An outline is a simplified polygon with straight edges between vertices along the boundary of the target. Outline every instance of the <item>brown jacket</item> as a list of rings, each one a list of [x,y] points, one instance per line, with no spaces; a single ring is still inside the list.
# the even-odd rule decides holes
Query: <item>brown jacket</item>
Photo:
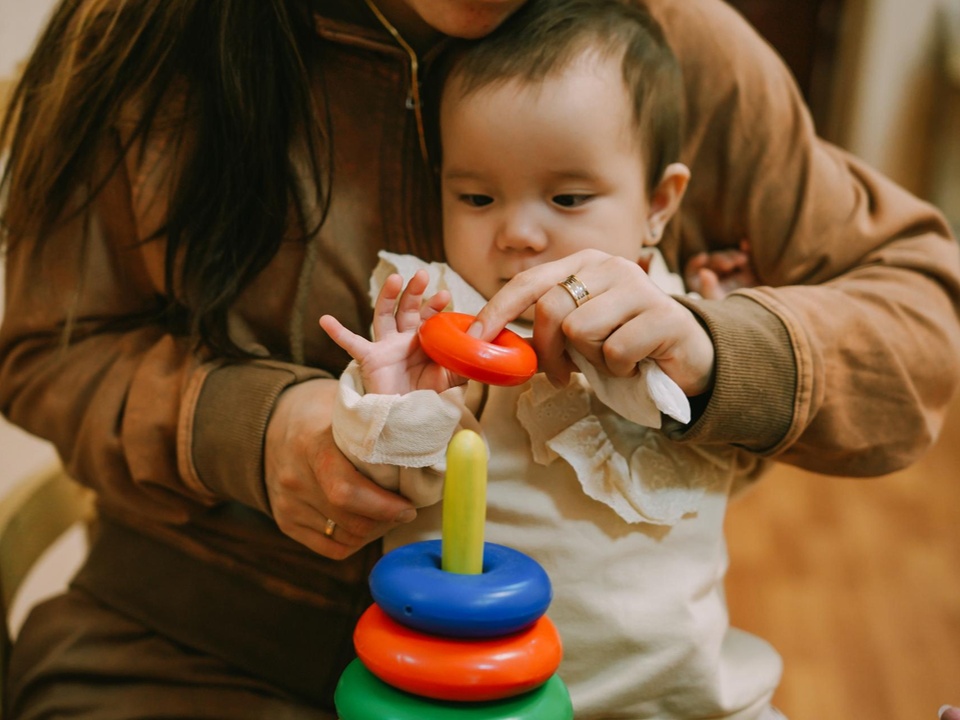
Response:
[[[410,78],[409,58],[358,1],[329,2],[317,17],[334,138],[332,203],[326,223],[310,246],[288,241],[232,310],[231,328],[242,345],[262,352],[265,359],[236,363],[198,357],[187,342],[152,324],[106,334],[89,332],[102,319],[122,320],[150,312],[164,289],[162,242],[139,242],[161,223],[170,174],[161,143],[129,154],[94,205],[90,242],[82,253],[80,220],[58,230],[38,257],[22,242],[8,254],[6,315],[0,334],[0,410],[24,429],[54,441],[73,476],[98,491],[103,515],[246,579],[273,593],[321,607],[357,610],[346,589],[362,586],[376,547],[340,564],[317,557],[280,533],[271,519],[262,474],[263,434],[274,403],[282,389],[305,379],[339,374],[348,359],[316,326],[320,314],[333,313],[355,332],[369,328],[368,279],[380,248],[440,259],[438,206],[420,153],[413,113],[405,108]],[[788,72],[764,42],[720,0],[648,0],[681,61],[688,91],[688,122],[682,160],[693,170],[688,195],[660,247],[674,268],[700,250],[732,247],[749,237],[762,287],[741,291],[723,301],[686,301],[709,328],[717,348],[716,386],[705,410],[693,426],[670,428],[672,436],[688,442],[733,443],[789,463],[833,475],[879,475],[914,462],[935,438],[958,379],[960,274],[957,246],[939,213],[842,151],[819,140]],[[61,348],[63,327],[72,316],[72,342]],[[118,148],[126,130],[116,130]]]

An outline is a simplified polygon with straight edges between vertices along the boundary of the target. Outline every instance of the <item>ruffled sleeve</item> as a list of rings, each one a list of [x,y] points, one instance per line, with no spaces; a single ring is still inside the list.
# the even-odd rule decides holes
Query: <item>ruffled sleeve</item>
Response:
[[[465,411],[462,388],[453,388],[440,394],[433,391],[421,390],[402,395],[365,394],[359,368],[354,360],[341,376],[333,418],[333,436],[338,447],[360,471],[385,488],[400,493],[419,507],[433,504],[441,500],[446,448],[453,434],[461,425]]]
[[[559,458],[571,466],[586,495],[609,506],[626,522],[673,525],[686,515],[696,513],[704,494],[709,488],[719,486],[748,469],[738,462],[738,453],[732,448],[707,449],[675,443],[656,430],[629,422],[599,403],[592,402],[590,387],[582,375],[574,374],[566,387],[557,389],[541,376],[536,376],[518,401],[517,417],[530,436],[532,454],[536,462],[547,465]]]

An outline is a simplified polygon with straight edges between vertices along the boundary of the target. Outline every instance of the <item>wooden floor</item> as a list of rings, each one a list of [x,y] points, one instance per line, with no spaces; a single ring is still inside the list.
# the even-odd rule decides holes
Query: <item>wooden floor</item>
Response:
[[[960,704],[960,405],[957,401],[938,444],[914,468],[878,479],[829,478],[781,466],[733,503],[728,519],[731,565],[728,588],[733,623],[768,639],[784,657],[784,676],[774,702],[792,720],[934,720],[942,703]]]

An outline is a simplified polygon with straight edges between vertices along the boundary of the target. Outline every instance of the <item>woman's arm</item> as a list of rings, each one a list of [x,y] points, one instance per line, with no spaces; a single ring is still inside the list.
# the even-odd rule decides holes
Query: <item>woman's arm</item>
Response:
[[[733,247],[748,237],[761,287],[742,290],[726,301],[688,303],[710,330],[718,353],[715,391],[698,425],[676,431],[683,440],[734,442],[792,464],[828,474],[877,475],[899,469],[916,459],[935,440],[960,374],[960,327],[957,320],[960,280],[957,245],[940,213],[853,157],[818,138],[806,108],[786,67],[767,45],[726,3],[701,0],[690,3],[656,3],[687,80],[689,119],[685,155],[693,174],[682,212],[683,252],[692,245]],[[775,438],[763,432],[763,426],[778,428]],[[783,336],[785,356],[776,343]]]
[[[148,240],[163,214],[164,155],[132,149],[122,156],[117,138],[99,159],[103,168],[116,168],[88,210],[58,225],[40,241],[11,237],[6,257],[6,308],[0,335],[0,409],[15,424],[54,443],[73,477],[97,489],[102,505],[130,522],[184,523],[197,507],[232,499],[270,514],[286,533],[326,556],[342,557],[384,533],[398,516],[413,509],[406,500],[379,488],[358,473],[333,444],[329,421],[336,382],[318,369],[265,359],[230,362],[196,351],[195,342],[165,312],[163,240]],[[336,507],[335,520],[348,529],[335,546],[319,532]],[[289,442],[290,433],[299,433],[298,442]]]

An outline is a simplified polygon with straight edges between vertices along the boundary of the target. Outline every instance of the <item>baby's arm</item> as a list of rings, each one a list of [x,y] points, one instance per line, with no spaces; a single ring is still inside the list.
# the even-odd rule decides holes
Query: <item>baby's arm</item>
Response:
[[[341,376],[333,413],[332,435],[337,446],[359,471],[385,489],[401,494],[419,507],[436,503],[442,496],[443,474],[447,446],[452,436],[465,422],[462,390],[458,387],[439,393],[429,390],[417,390],[404,394],[379,394],[365,392],[358,363],[352,362]]]
[[[419,507],[437,503],[442,496],[443,470],[446,446],[451,436],[463,422],[462,392],[457,388],[467,381],[433,363],[421,349],[417,332],[422,321],[441,311],[449,301],[449,293],[443,290],[425,301],[423,296],[429,280],[426,271],[419,270],[404,289],[401,275],[392,274],[385,281],[375,303],[372,341],[351,332],[332,316],[322,316],[319,324],[337,344],[349,353],[354,360],[341,376],[333,418],[333,436],[338,447],[358,470],[384,488],[402,494]]]
[[[690,258],[684,270],[684,280],[689,290],[698,293],[706,299],[722,299],[735,290],[743,288],[754,287],[760,284],[754,270],[750,253],[749,241],[742,240],[739,249],[731,249],[700,253]]]

